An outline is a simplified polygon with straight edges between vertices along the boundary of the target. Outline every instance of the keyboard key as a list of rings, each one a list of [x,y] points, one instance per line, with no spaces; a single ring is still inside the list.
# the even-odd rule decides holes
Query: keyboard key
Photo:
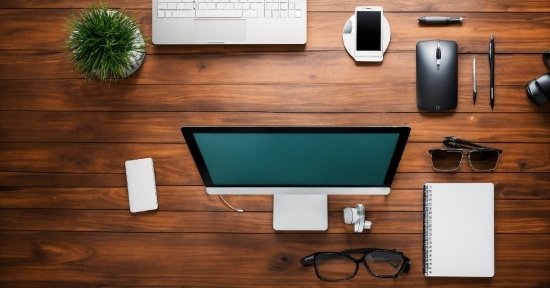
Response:
[[[159,3],[158,8],[158,10],[166,10],[168,6],[168,4],[166,3]]]
[[[177,4],[175,3],[168,3],[168,9],[171,10],[176,10],[177,8]]]
[[[295,18],[301,18],[302,17],[301,10],[296,10],[295,16],[297,17]]]
[[[158,10],[158,18],[164,18],[165,16],[165,12],[162,10]]]
[[[220,18],[224,17],[231,18],[238,18],[242,17],[242,11],[238,10],[197,10],[196,13],[196,17],[201,18],[206,18],[210,17],[215,18]]]
[[[258,8],[257,13],[258,11],[258,17],[260,18],[264,18],[265,12],[263,4],[258,4]]]

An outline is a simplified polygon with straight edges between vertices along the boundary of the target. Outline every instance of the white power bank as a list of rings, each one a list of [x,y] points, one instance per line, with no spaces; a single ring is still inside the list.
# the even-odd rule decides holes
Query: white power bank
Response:
[[[153,210],[158,208],[157,196],[153,162],[151,158],[143,158],[145,159],[129,160],[125,162],[127,183],[128,187],[129,205],[131,213]]]

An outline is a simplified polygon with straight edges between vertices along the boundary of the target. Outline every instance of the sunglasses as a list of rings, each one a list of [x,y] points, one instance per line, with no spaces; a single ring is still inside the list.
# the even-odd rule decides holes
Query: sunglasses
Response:
[[[463,156],[467,154],[471,168],[476,171],[493,171],[496,167],[502,150],[493,148],[485,147],[466,140],[459,139],[453,136],[444,138],[443,144],[452,148],[435,149],[429,150],[432,159],[432,165],[435,170],[447,172],[457,170],[461,165]],[[468,149],[470,151],[464,151],[464,149]]]

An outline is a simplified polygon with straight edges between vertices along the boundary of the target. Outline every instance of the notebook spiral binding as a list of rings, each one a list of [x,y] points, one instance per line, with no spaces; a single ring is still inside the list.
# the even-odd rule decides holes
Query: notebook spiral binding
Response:
[[[423,245],[423,256],[424,260],[423,267],[423,272],[426,277],[431,273],[431,263],[432,241],[431,237],[432,233],[431,229],[432,227],[432,210],[431,203],[432,199],[431,188],[429,185],[424,185],[424,205],[423,209],[424,214]]]

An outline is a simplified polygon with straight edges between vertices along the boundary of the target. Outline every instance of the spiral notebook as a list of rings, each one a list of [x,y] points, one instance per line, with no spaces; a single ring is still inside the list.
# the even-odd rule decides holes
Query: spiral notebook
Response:
[[[425,183],[424,188],[424,275],[428,277],[493,277],[495,264],[494,255],[494,185],[490,183]]]

